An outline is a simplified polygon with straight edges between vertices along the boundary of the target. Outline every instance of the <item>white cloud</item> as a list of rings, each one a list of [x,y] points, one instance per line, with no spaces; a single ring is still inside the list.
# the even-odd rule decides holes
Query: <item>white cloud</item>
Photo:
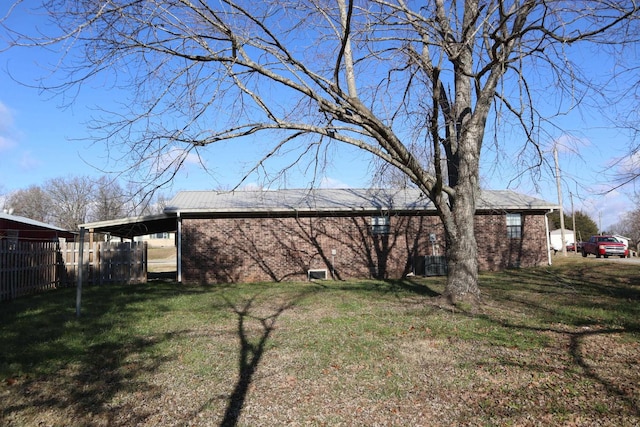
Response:
[[[622,191],[616,190],[612,190],[604,193],[596,193],[592,196],[582,200],[575,206],[576,210],[581,211],[589,216],[598,226],[602,231],[606,231],[613,225],[621,221],[626,213],[631,211],[636,208],[629,195]],[[606,191],[604,186],[600,188]]]
[[[158,160],[157,165],[157,170],[159,171],[167,169],[172,165],[176,165],[178,163],[182,163],[182,167],[189,165],[200,165],[204,163],[204,161],[197,153],[189,152],[188,150],[179,148],[173,148],[161,155]]]
[[[587,139],[578,137],[574,135],[568,134],[564,134],[554,140],[553,145],[557,148],[559,153],[580,153],[584,149],[592,145],[591,141]]]
[[[321,188],[348,188],[351,187],[347,184],[341,181],[340,180],[325,176],[321,180],[319,186]]]
[[[13,117],[13,113],[5,104],[0,101],[0,132],[5,132],[9,129],[13,127],[14,120]]]
[[[14,121],[13,112],[4,104],[0,101],[0,152],[8,150],[16,146],[15,138],[13,137],[14,129]]]
[[[27,171],[31,171],[41,166],[43,162],[33,156],[31,151],[24,151],[19,161],[19,165],[22,170]]]
[[[258,191],[263,190],[263,187],[259,184],[255,182],[249,182],[239,187],[240,190],[249,191]]]
[[[624,176],[638,174],[638,171],[640,171],[640,152],[630,153],[628,156],[614,158],[609,162],[608,166],[615,169],[617,173],[618,173]]]
[[[16,144],[13,140],[4,136],[0,134],[0,152],[8,150],[14,147]]]

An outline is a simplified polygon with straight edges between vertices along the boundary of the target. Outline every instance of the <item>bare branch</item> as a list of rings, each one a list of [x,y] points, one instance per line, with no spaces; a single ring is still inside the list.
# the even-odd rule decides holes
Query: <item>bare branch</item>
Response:
[[[330,144],[343,143],[361,149],[364,155],[394,167],[433,200],[445,227],[453,274],[449,282],[471,283],[477,267],[472,220],[480,183],[480,161],[487,124],[493,111],[497,120],[514,122],[523,134],[522,155],[532,154],[534,168],[545,167],[538,126],[564,110],[574,108],[598,90],[570,61],[571,47],[582,42],[611,46],[615,30],[622,44],[636,41],[638,7],[635,1],[591,0],[572,2],[558,0],[464,1],[437,0],[416,4],[402,0],[312,0],[295,2],[231,0],[208,1],[204,0],[91,1],[41,0],[44,9],[58,26],[52,33],[26,33],[8,27],[11,15],[0,22],[12,45],[59,49],[60,59],[53,80],[45,81],[44,88],[67,94],[100,76],[116,89],[126,89],[130,95],[117,111],[103,111],[94,124],[97,141],[105,141],[116,159],[130,158],[130,168],[154,179],[150,186],[169,181],[188,159],[224,141],[243,140],[267,147],[243,177],[268,169],[270,159],[286,153],[289,160],[284,169],[307,160],[317,175],[318,155]],[[534,104],[551,92],[559,94],[557,111],[546,117]],[[12,8],[23,8],[26,2],[17,1]],[[567,107],[562,103],[564,95],[571,101]],[[540,86],[544,77],[553,84]]]

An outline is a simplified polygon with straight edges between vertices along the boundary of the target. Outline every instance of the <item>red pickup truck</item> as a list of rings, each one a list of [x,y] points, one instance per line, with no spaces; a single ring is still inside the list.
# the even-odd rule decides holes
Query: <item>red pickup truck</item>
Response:
[[[599,258],[603,255],[606,259],[609,256],[619,256],[623,258],[627,257],[629,253],[628,249],[625,244],[616,239],[615,237],[611,236],[596,235],[591,237],[587,242],[583,242],[582,247],[582,256],[586,258],[588,254],[592,254]]]

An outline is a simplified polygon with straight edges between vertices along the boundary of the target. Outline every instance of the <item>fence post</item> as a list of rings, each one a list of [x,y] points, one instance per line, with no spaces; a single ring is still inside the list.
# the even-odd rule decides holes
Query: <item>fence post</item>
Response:
[[[93,284],[103,285],[103,281],[105,272],[104,273],[103,256],[103,252],[106,246],[101,243],[97,243],[94,250],[94,257],[95,265],[93,269],[93,275],[94,279]],[[95,278],[97,273],[97,281]]]
[[[79,255],[78,266],[79,268],[77,278],[76,308],[76,317],[80,317],[81,307],[82,279],[83,281],[83,253],[85,232],[85,228],[81,226],[80,231],[80,240]]]
[[[142,250],[143,252],[141,257],[142,263],[141,267],[142,281],[143,283],[147,283],[148,271],[148,264],[147,266],[148,260],[148,244],[145,240],[143,243]]]

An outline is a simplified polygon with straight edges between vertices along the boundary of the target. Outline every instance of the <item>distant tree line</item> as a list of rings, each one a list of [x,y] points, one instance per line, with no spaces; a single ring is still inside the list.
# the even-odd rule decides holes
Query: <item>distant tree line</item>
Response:
[[[580,211],[576,211],[575,217],[576,223],[576,240],[586,240],[591,236],[597,234],[615,234],[623,236],[630,240],[630,244],[634,247],[640,247],[640,216],[640,208],[625,213],[621,215],[619,222],[610,226],[605,230],[599,230],[595,221],[586,214]],[[559,213],[556,211],[549,215],[549,225],[551,229],[556,229],[560,228],[560,220]],[[565,230],[573,230],[571,215],[565,214]],[[640,194],[636,194],[635,199],[635,205],[640,207]]]
[[[108,220],[130,216],[148,215],[162,212],[165,204],[164,196],[157,194],[154,198],[142,193],[131,186],[124,188],[116,181],[104,176],[97,179],[87,176],[69,176],[50,179],[41,185],[35,185],[9,193],[4,196],[3,209],[10,210],[13,214],[54,225],[67,230],[77,230],[80,224],[90,222]]]
[[[612,232],[629,238],[636,245],[640,244],[640,207],[635,210],[625,213],[619,222],[611,227],[612,228]],[[636,206],[640,206],[640,196],[636,196]]]
[[[586,214],[581,211],[575,211],[575,227],[576,229],[574,235],[577,241],[587,241],[591,236],[599,233],[598,226],[594,220]],[[548,216],[550,229],[560,229],[561,224],[559,211],[555,211]],[[573,215],[564,214],[564,220],[565,230],[573,230]]]

